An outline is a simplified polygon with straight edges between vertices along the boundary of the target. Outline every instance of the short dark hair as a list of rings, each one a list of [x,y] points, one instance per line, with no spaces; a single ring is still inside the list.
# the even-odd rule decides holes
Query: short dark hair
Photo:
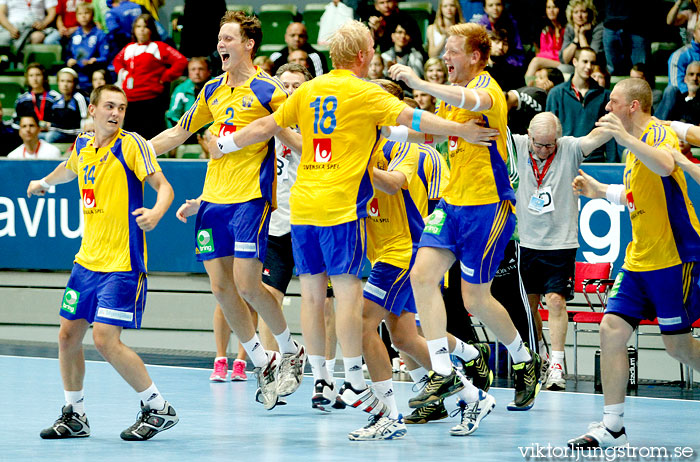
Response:
[[[38,116],[34,113],[30,113],[28,112],[18,117],[20,123],[21,125],[21,119],[24,118],[32,118],[35,122],[38,127],[39,125],[39,120]]]
[[[580,54],[585,51],[587,51],[593,53],[597,60],[597,54],[595,50],[589,47],[581,47],[576,49],[574,55],[574,59],[579,59]]]
[[[308,81],[314,78],[306,67],[296,63],[286,63],[279,68],[275,74],[275,76],[279,78],[284,72],[288,72],[297,73],[304,75],[305,81]]]
[[[90,104],[97,106],[101,98],[102,93],[107,91],[108,92],[114,92],[121,93],[126,99],[126,94],[122,88],[112,84],[106,84],[102,86],[94,89],[93,89],[90,95]]]
[[[256,17],[247,15],[244,11],[227,11],[221,20],[220,27],[228,23],[235,23],[239,24],[241,34],[244,40],[254,40],[254,46],[251,52],[251,57],[255,56],[262,41],[262,28],[260,20]]]
[[[548,68],[546,69],[548,76],[548,78],[552,83],[555,86],[565,81],[564,76],[562,72],[557,68]]]

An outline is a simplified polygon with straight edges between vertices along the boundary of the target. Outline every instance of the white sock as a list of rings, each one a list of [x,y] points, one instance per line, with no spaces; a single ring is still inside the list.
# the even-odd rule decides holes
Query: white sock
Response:
[[[335,366],[336,362],[336,358],[335,357],[330,359],[326,359],[326,367],[328,371],[329,375],[331,379],[334,377]]]
[[[610,430],[617,432],[621,430],[624,426],[623,422],[624,410],[624,403],[618,403],[620,404],[608,405],[604,406],[603,422],[606,427]]]
[[[137,392],[142,403],[149,408],[155,410],[160,410],[164,409],[165,405],[165,401],[158,390],[153,382],[147,389],[141,392]]]
[[[560,365],[563,370],[564,360],[564,351],[552,351],[551,354],[550,363],[550,367],[552,367],[556,364]]]
[[[516,337],[510,344],[506,345],[507,350],[508,350],[514,363],[516,364],[529,361],[532,358],[525,346],[523,342],[519,333],[516,333]]]
[[[447,337],[443,337],[432,340],[427,340],[427,344],[430,355],[432,369],[437,373],[444,376],[450,374],[452,369],[452,365],[449,354],[448,342]]]
[[[543,338],[540,341],[539,339],[538,345],[539,355],[543,358],[547,357],[547,354],[546,345]]]
[[[326,381],[330,386],[332,383],[326,367],[326,361],[324,356],[318,355],[308,355],[308,360],[311,367],[313,377],[315,382],[317,380],[322,380]]]
[[[413,382],[417,384],[418,383],[425,377],[428,375],[428,371],[424,368],[419,366],[419,367],[413,370],[408,371],[409,375],[410,375]]]
[[[297,353],[298,347],[296,343],[292,338],[291,334],[288,327],[283,331],[283,332],[277,335],[274,335],[278,344],[280,353],[282,354],[293,353]]]
[[[479,389],[474,386],[461,372],[455,370],[465,387],[457,394],[461,399],[467,403],[473,403],[479,399]]]
[[[353,358],[343,357],[345,373],[345,380],[351,384],[353,388],[359,391],[367,388],[362,367],[362,356],[352,357]]]
[[[64,390],[64,394],[66,405],[72,405],[73,411],[81,416],[85,414],[84,405],[84,393],[82,389],[78,391],[70,391]]]
[[[241,343],[249,357],[255,368],[261,367],[265,367],[268,362],[268,358],[264,348],[261,343],[257,334],[255,334],[249,341]]]
[[[389,407],[390,411],[388,417],[395,420],[398,419],[399,413],[394,394],[392,380],[390,379],[380,382],[373,382],[372,386],[373,386],[375,392],[380,400]]]
[[[451,354],[455,355],[462,359],[463,361],[468,362],[478,357],[480,352],[472,345],[470,345],[459,339],[455,338],[456,343],[454,348]]]

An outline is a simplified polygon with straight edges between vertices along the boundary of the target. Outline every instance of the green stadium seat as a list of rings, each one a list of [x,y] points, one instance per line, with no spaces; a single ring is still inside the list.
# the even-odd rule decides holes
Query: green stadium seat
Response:
[[[260,46],[257,52],[256,56],[269,56],[273,53],[283,49],[286,45],[284,42],[279,44],[264,44]]]
[[[405,2],[399,2],[399,9],[407,13],[415,19],[418,24],[421,31],[424,43],[427,43],[427,30],[428,26],[431,22],[432,16],[432,4],[428,2],[418,2],[409,1]]]
[[[22,52],[24,56],[23,61],[25,68],[29,63],[36,62],[42,64],[51,74],[55,70],[65,66],[64,62],[61,58],[62,50],[60,45],[36,44],[26,44],[23,49]]]
[[[293,21],[297,13],[297,7],[293,4],[265,4],[260,7],[258,16],[262,24],[263,40],[263,44],[285,43],[284,38],[287,26]]]
[[[17,82],[0,82],[0,101],[2,104],[5,116],[10,115],[11,117],[17,97],[25,91],[25,87]]]
[[[310,3],[305,6],[303,14],[303,21],[306,26],[308,34],[308,43],[315,43],[318,41],[318,37],[320,26],[320,19],[325,10],[326,4],[314,3]]]
[[[227,4],[227,10],[230,11],[242,11],[244,12],[248,15],[252,15],[254,10],[253,6],[252,5],[242,4]]]

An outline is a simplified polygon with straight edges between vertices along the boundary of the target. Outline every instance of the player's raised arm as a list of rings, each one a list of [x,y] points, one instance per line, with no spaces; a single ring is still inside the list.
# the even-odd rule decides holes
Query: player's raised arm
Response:
[[[48,175],[42,179],[30,181],[27,191],[27,197],[31,197],[33,195],[43,196],[49,189],[52,186],[69,182],[76,178],[77,174],[67,168],[66,167],[67,161],[63,161]]]
[[[228,135],[218,138],[213,136],[209,143],[210,153],[212,159],[217,159],[221,157],[225,154],[237,151],[247,146],[268,140],[279,133],[282,128],[276,122],[272,114],[268,116],[258,119],[240,130]]]

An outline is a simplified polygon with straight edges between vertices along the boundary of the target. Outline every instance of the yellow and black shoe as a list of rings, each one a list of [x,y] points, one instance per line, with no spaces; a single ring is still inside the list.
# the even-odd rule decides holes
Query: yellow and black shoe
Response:
[[[430,371],[424,387],[419,394],[409,400],[409,408],[418,408],[435,403],[447,397],[456,393],[464,388],[462,381],[453,369],[445,376],[439,374],[434,371]]]
[[[447,417],[448,414],[442,400],[435,403],[419,408],[415,409],[412,413],[404,418],[405,424],[424,424],[433,421],[441,420]]]
[[[508,404],[507,409],[510,411],[525,411],[531,409],[534,404],[535,398],[539,392],[541,385],[539,380],[541,369],[541,359],[539,355],[528,349],[532,357],[530,361],[514,364],[513,369],[515,376],[515,397],[514,401]]]
[[[463,365],[464,374],[466,377],[471,379],[474,386],[486,392],[488,391],[493,381],[493,374],[489,367],[490,348],[488,344],[484,343],[474,343],[473,346],[478,350],[479,354],[477,357],[468,362],[462,361]]]

